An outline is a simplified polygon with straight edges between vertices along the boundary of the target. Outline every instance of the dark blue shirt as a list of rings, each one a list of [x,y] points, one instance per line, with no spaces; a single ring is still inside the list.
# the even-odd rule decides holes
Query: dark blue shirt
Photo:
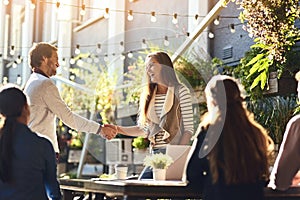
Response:
[[[202,199],[205,200],[263,200],[264,198],[263,189],[265,185],[264,181],[258,180],[254,183],[237,184],[235,185],[231,184],[229,185],[225,184],[224,176],[222,170],[219,171],[220,174],[219,179],[216,183],[213,184],[209,165],[208,157],[206,156],[202,158],[199,157],[199,153],[202,145],[205,139],[206,131],[202,130],[198,135],[193,145],[196,145],[192,155],[189,159],[186,173],[187,175],[187,179],[189,183],[189,187],[198,192],[202,193]]]
[[[4,183],[0,180],[0,199],[19,200],[48,200],[48,198],[55,200],[60,200],[61,196],[60,189],[57,177],[55,153],[52,145],[48,139],[39,136],[33,132],[24,124],[17,123],[16,128],[14,133],[13,156],[11,159],[13,160],[12,167],[13,174],[12,174],[14,182],[10,184]]]

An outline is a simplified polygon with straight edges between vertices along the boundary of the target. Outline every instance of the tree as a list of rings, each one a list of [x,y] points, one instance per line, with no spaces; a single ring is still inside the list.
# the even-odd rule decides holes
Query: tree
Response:
[[[72,76],[76,77],[76,81],[78,82],[89,91],[93,91],[93,93],[88,93],[83,91],[77,90],[67,85],[63,85],[62,95],[66,103],[74,110],[79,112],[85,111],[93,113],[100,113],[102,123],[110,123],[112,116],[113,106],[117,100],[113,97],[116,84],[116,77],[109,74],[106,66],[99,65],[99,64],[84,62],[84,58],[89,56],[83,54],[74,59],[80,60],[84,63],[76,68],[70,68],[70,72]]]
[[[278,72],[278,79],[284,71],[288,71],[288,64],[290,64],[288,60],[290,52],[300,38],[300,30],[295,26],[295,22],[300,16],[300,11],[299,0],[232,0],[244,10],[240,14],[240,20],[243,22],[248,22],[245,28],[249,33],[249,35],[254,37],[255,44],[250,48],[254,51],[250,52],[251,59],[241,67],[249,69],[246,78],[251,81],[250,90],[252,90],[259,85],[261,90],[265,89],[270,72],[274,71]]]

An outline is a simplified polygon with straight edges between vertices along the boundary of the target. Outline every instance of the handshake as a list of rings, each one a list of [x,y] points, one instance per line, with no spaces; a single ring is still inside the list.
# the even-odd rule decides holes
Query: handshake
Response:
[[[117,125],[109,124],[105,124],[101,126],[101,128],[100,135],[104,138],[110,140],[114,138],[115,138],[119,131],[118,127]]]

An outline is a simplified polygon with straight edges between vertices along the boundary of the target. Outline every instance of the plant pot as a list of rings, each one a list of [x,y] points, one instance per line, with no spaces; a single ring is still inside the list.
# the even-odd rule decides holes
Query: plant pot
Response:
[[[166,169],[153,169],[153,179],[156,180],[166,180]]]
[[[133,151],[133,163],[136,164],[141,164],[142,166],[145,157],[148,155],[150,155],[149,149],[148,148],[144,149],[138,149],[134,148]]]

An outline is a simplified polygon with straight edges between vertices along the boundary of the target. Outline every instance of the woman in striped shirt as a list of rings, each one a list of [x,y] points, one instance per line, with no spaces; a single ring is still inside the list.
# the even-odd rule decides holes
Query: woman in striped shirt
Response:
[[[115,126],[118,133],[130,136],[146,136],[151,142],[151,153],[164,152],[167,144],[188,145],[193,134],[193,121],[192,100],[191,95],[187,87],[180,83],[177,78],[171,59],[165,52],[156,52],[148,54],[145,61],[146,69],[146,75],[147,83],[141,95],[138,117],[138,126]],[[115,125],[104,125],[107,126],[113,126]]]

